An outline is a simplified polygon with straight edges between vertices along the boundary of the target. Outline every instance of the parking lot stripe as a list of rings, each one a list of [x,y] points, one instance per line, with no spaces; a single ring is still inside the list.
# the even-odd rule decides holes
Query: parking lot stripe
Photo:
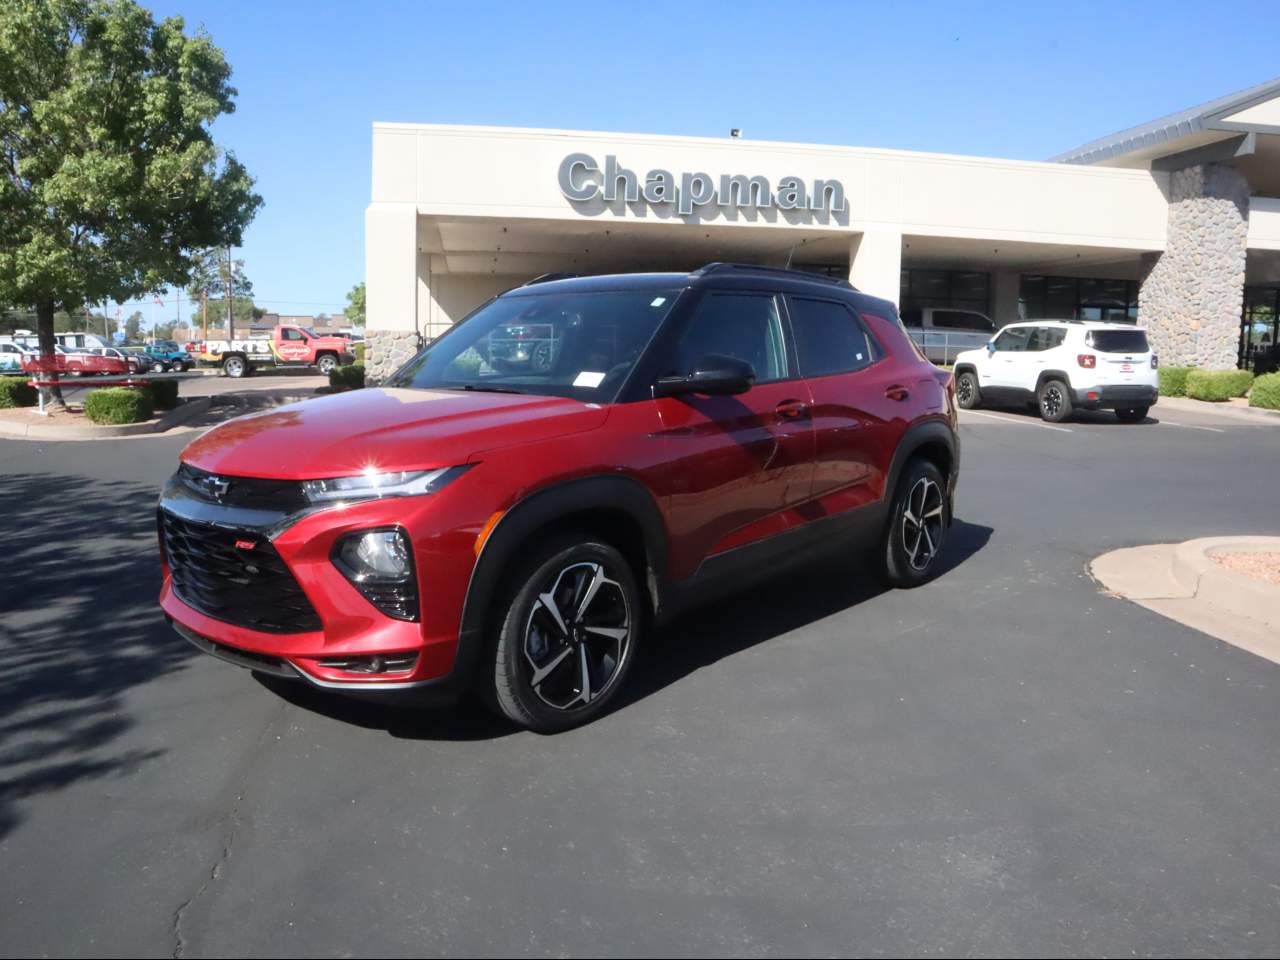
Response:
[[[1164,425],[1217,432],[1222,433],[1226,431],[1222,428],[1185,424],[1171,421],[1161,418],[1159,422]]]
[[[1036,420],[1013,418],[969,409],[964,411],[964,415],[972,415],[984,417],[1002,422],[1023,425],[1028,425],[1061,432],[1073,432],[1070,428],[1066,428],[1049,424]]]

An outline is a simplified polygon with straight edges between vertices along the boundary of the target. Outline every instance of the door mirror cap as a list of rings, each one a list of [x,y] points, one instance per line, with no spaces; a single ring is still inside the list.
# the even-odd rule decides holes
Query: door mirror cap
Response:
[[[751,364],[736,358],[721,355],[712,354],[702,357],[690,374],[659,378],[653,385],[654,398],[697,394],[717,396],[735,395],[747,392],[755,382],[756,374]]]
[[[986,350],[989,355],[993,354],[996,350],[995,343],[994,339],[986,342]]]

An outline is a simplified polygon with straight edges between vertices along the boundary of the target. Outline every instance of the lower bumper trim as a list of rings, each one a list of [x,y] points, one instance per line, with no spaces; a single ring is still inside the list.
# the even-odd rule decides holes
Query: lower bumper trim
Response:
[[[291,679],[299,679],[301,675],[298,670],[287,661],[280,658],[227,646],[197,634],[175,620],[170,619],[170,623],[177,633],[201,651],[224,661],[252,670]]]

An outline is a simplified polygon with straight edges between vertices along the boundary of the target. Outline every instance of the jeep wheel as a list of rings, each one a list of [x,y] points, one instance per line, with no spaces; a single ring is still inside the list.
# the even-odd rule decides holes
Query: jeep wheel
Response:
[[[938,567],[937,560],[944,546],[950,522],[945,480],[936,466],[928,461],[917,459],[908,463],[899,481],[894,498],[884,544],[885,572],[890,586],[908,588],[923,584],[935,575]]]
[[[1038,392],[1038,401],[1039,411],[1042,419],[1048,422],[1057,423],[1067,419],[1072,414],[1072,405],[1069,388],[1063,381],[1056,379],[1045,380]]]
[[[223,370],[228,377],[235,378],[241,378],[245,376],[247,371],[247,364],[243,357],[236,356],[227,357],[223,362]]]
[[[338,366],[336,358],[327,354],[320,357],[317,361],[317,368],[321,374],[327,376]]]
[[[956,396],[958,404],[962,409],[971,409],[979,405],[981,399],[977,376],[972,371],[964,371],[956,378]]]
[[[1138,406],[1140,407],[1120,408],[1115,411],[1118,419],[1123,423],[1130,424],[1143,422],[1146,418],[1149,410],[1149,406]]]
[[[631,567],[616,549],[586,534],[558,537],[533,554],[509,583],[510,597],[498,635],[493,668],[494,693],[500,710],[515,723],[537,732],[553,732],[582,724],[601,714],[616,698],[634,658],[644,620],[641,596]]]

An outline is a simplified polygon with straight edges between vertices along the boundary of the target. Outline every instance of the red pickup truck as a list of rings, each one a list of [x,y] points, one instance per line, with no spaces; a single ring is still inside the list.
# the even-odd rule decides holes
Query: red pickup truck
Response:
[[[343,337],[318,335],[308,328],[292,325],[278,325],[273,330],[270,338],[254,338],[206,341],[200,360],[221,365],[227,375],[234,378],[245,376],[255,366],[314,366],[325,376],[338,365],[351,363],[354,359],[349,341]]]

